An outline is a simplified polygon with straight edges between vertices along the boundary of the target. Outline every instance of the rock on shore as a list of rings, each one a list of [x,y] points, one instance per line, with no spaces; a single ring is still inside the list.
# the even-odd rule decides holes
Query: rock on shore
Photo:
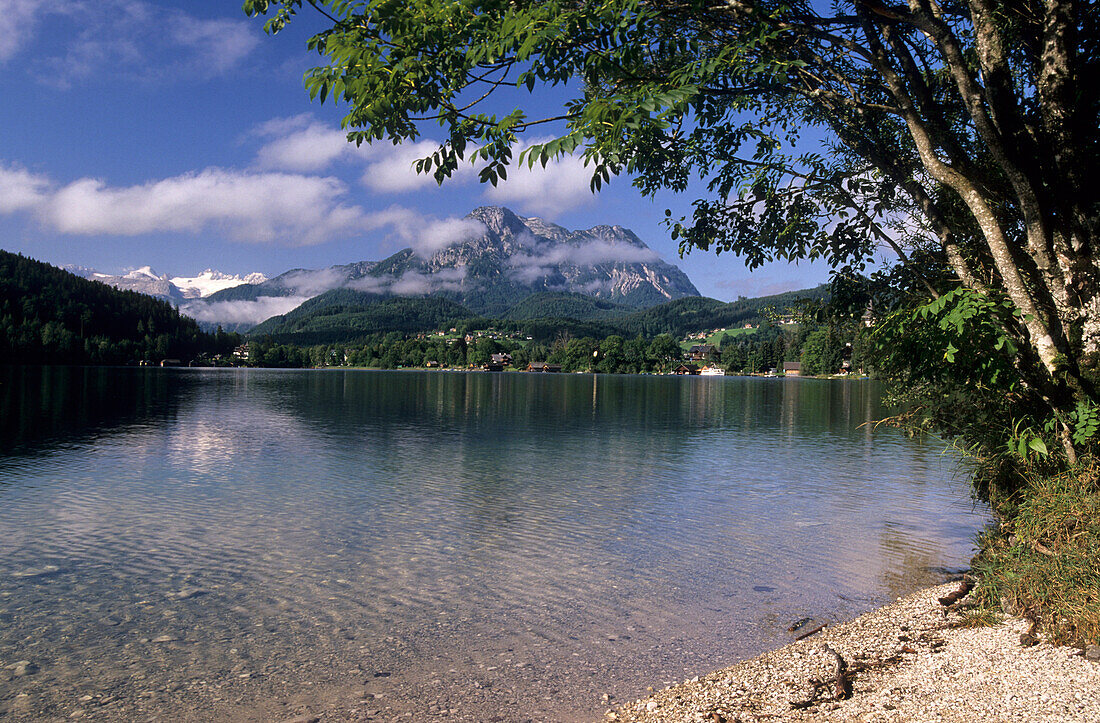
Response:
[[[1021,619],[1011,619],[992,627],[967,628],[953,627],[961,618],[957,613],[946,614],[938,600],[958,587],[954,583],[923,590],[851,621],[829,627],[814,636],[728,668],[661,691],[607,712],[606,720],[646,723],[668,722],[747,723],[764,720],[893,722],[956,721],[1100,721],[1100,665],[1086,660],[1079,649],[1046,645],[1022,646],[1019,638],[1029,625]],[[837,668],[843,669],[851,692],[837,690]]]

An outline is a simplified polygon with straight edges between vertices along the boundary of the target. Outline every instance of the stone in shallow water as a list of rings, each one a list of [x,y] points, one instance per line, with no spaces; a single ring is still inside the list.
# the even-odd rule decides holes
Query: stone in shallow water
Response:
[[[12,671],[15,677],[23,677],[37,673],[39,669],[37,665],[30,661],[22,660],[6,667]]]
[[[20,578],[31,578],[42,577],[50,575],[60,571],[60,567],[53,565],[46,565],[39,568],[32,568],[19,572],[13,573],[13,577]]]
[[[170,593],[169,596],[178,600],[186,600],[208,594],[206,590],[198,587],[185,587],[174,593]]]

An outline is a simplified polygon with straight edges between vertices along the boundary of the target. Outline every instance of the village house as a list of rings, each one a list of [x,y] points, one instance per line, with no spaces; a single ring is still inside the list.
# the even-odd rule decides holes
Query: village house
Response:
[[[719,356],[719,351],[716,346],[707,344],[701,345],[693,345],[688,352],[688,358],[692,361],[709,361]]]
[[[553,364],[539,361],[541,362],[530,362],[527,368],[527,372],[554,373],[560,373],[562,369],[561,365],[557,364]]]
[[[868,306],[862,316],[861,320],[865,328],[870,328],[876,325],[877,319],[876,315],[872,307]]]
[[[802,367],[801,362],[796,362],[790,361],[788,362],[783,362],[782,367],[783,371],[786,376],[801,376]]]
[[[486,368],[490,371],[503,371],[504,367],[512,363],[512,356],[507,353],[494,353],[491,356]]]
[[[697,365],[691,364],[682,364],[673,369],[673,374],[678,375],[700,375],[700,369]]]

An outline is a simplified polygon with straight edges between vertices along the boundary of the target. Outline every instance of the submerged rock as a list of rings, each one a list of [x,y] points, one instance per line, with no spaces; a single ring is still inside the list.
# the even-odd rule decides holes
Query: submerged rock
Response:
[[[38,666],[30,661],[22,660],[8,666],[7,669],[12,670],[14,677],[23,677],[35,674],[39,671]]]
[[[208,591],[202,588],[196,587],[187,587],[179,590],[179,591],[169,594],[169,597],[179,600],[186,600],[208,594]]]
[[[31,578],[44,577],[56,573],[60,571],[60,567],[55,565],[46,565],[39,568],[32,568],[11,574],[13,577],[20,578]]]

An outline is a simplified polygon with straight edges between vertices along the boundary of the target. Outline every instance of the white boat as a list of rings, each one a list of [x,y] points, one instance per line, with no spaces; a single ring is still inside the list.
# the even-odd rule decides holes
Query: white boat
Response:
[[[700,375],[707,376],[725,376],[725,371],[719,367],[715,367],[710,366],[700,369]]]

